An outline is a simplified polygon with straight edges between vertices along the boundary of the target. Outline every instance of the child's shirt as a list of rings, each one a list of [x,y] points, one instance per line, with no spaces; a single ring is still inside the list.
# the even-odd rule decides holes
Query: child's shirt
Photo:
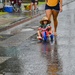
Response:
[[[51,25],[49,24],[42,25],[41,23],[40,27],[42,28],[46,28]]]

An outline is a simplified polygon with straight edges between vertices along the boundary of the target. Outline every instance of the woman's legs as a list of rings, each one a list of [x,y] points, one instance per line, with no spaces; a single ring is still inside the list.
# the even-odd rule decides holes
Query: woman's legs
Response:
[[[57,21],[58,14],[59,12],[55,10],[52,10],[53,19],[54,23],[54,35],[58,35],[55,33],[57,32],[58,20]]]
[[[49,6],[46,4],[45,8],[46,14],[46,15],[50,21],[51,19],[51,14],[53,16],[54,26],[54,33],[56,36],[57,27],[58,23],[57,19],[60,8],[59,7],[59,2],[57,5],[53,7]]]
[[[57,30],[58,20],[57,21],[58,14],[59,12],[55,10],[49,10],[51,9],[47,10],[46,11],[46,15],[50,21],[51,19],[51,15],[53,15],[54,27],[54,35],[58,35],[56,34]]]
[[[46,15],[49,20],[51,20],[51,18],[52,10],[48,9],[44,12],[46,12]]]

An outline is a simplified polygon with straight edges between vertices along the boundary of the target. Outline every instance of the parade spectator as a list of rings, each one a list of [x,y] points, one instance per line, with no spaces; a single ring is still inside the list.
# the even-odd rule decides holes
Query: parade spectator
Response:
[[[31,0],[30,7],[32,8],[29,10],[33,10],[33,6],[35,11],[36,10],[38,5],[38,0]]]
[[[22,0],[18,0],[18,5],[20,9],[21,7]]]

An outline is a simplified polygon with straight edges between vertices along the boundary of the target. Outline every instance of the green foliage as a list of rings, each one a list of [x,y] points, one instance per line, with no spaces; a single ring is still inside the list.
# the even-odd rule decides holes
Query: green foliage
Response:
[[[7,14],[7,12],[0,12],[0,16],[3,15]]]
[[[45,2],[39,2],[38,6],[39,4],[39,6],[43,4],[45,4]]]

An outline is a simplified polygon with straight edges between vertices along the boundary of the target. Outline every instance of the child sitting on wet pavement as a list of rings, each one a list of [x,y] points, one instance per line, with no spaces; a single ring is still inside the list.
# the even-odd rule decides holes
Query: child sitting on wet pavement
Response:
[[[45,17],[44,16],[40,22],[41,25],[40,26],[38,29],[37,34],[38,34],[37,39],[42,39],[41,32],[42,32],[41,28],[45,28],[44,29],[46,28],[49,33],[49,35],[47,36],[49,36],[53,33],[51,25],[50,26],[51,20],[50,22],[46,16]]]

